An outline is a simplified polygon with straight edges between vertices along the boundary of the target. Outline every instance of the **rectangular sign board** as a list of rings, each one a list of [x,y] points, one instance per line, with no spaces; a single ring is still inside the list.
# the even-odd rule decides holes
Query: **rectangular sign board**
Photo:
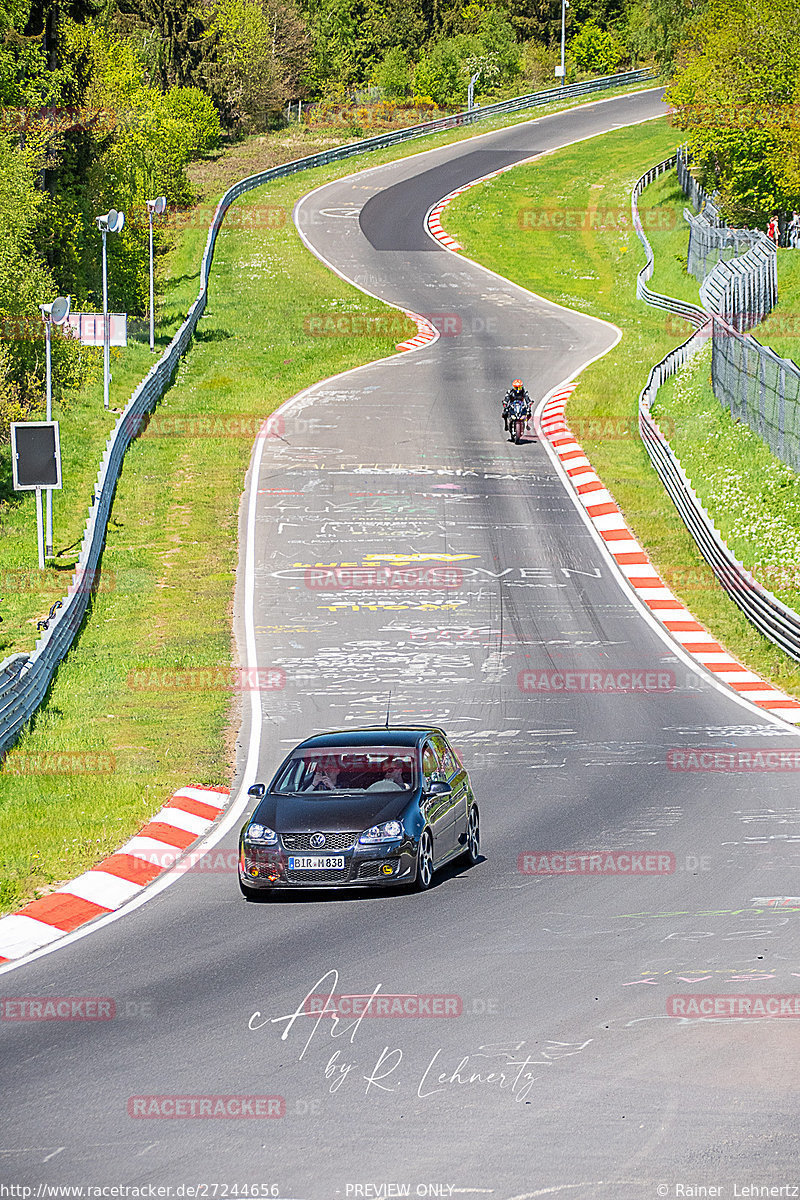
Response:
[[[77,337],[83,346],[103,346],[104,342],[103,326],[104,318],[102,313],[87,313],[71,312],[61,328],[68,329],[73,337]],[[115,347],[125,347],[127,343],[127,313],[109,313],[109,345]]]
[[[62,489],[59,429],[59,422],[36,422],[12,423],[10,427],[12,452],[13,490]]]

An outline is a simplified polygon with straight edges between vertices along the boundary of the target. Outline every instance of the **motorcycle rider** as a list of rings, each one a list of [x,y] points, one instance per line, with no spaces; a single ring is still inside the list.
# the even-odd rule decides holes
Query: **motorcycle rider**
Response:
[[[509,390],[504,397],[502,409],[502,416],[504,420],[505,429],[508,433],[509,427],[509,411],[512,400],[517,399],[524,399],[526,408],[526,429],[530,419],[532,407],[530,397],[525,389],[521,379],[514,379]]]

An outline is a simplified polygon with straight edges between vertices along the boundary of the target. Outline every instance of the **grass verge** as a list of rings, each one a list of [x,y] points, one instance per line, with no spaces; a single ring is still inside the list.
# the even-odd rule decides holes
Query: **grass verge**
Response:
[[[237,544],[238,505],[256,428],[286,398],[321,378],[391,353],[404,330],[393,311],[345,284],[306,252],[289,219],[295,200],[315,186],[359,169],[530,118],[531,113],[433,137],[296,176],[258,189],[237,203],[240,216],[227,222],[217,242],[208,313],[149,429],[128,451],[109,526],[101,583],[84,626],[38,714],[3,761],[0,784],[0,913],[79,874],[118,846],[180,785],[222,785],[230,779],[233,757],[231,727],[238,724],[236,691],[227,686],[232,658],[230,623]],[[229,159],[202,166],[202,217],[184,224],[163,275],[164,298],[157,336],[165,346],[197,293],[209,204],[231,183]],[[109,420],[102,416],[102,381],[98,376],[69,415],[87,434],[74,456],[76,472],[56,503],[56,539],[62,560],[75,553]],[[310,336],[303,322],[307,314],[392,314],[389,331],[353,340]],[[3,515],[4,563],[35,564],[35,544],[24,502]],[[146,345],[131,346],[115,360],[112,403],[120,407],[152,361]],[[271,166],[269,146],[261,143],[235,150],[234,178]],[[307,144],[283,146],[287,159],[316,148]],[[21,639],[28,627],[21,605],[14,632]],[[40,582],[33,611],[45,609]]]
[[[648,167],[668,156],[681,138],[663,119],[576,145],[489,182],[457,199],[446,212],[446,227],[470,255],[497,272],[550,299],[612,321],[623,330],[623,338],[611,353],[587,369],[569,403],[568,418],[579,440],[668,585],[733,654],[789,692],[800,695],[800,667],[759,634],[721,590],[660,484],[639,438],[637,427],[637,399],[651,366],[688,335],[674,319],[639,302],[635,295],[635,277],[644,260],[640,244],[630,226],[603,230],[585,219],[578,230],[532,229],[509,239],[521,206],[586,213],[594,209],[624,212],[634,182]],[[676,256],[681,223],[674,209],[686,203],[669,175],[645,190],[641,205],[658,266],[651,288],[690,299],[691,278],[680,279]]]
[[[81,393],[54,407],[54,418],[60,421],[63,489],[54,494],[54,557],[41,573],[37,565],[35,503],[33,494],[12,491],[10,445],[0,446],[0,595],[2,599],[2,624],[0,628],[0,657],[34,650],[38,622],[65,592],[76,562],[101,455],[118,414],[153,363],[146,334],[137,334],[124,350],[112,350],[111,413],[103,410],[102,350],[90,351],[90,380]],[[161,354],[180,325],[199,290],[199,269],[210,220],[219,197],[237,180],[279,164],[354,140],[347,130],[318,129],[312,126],[290,126],[275,134],[253,136],[192,165],[191,176],[199,198],[195,208],[173,219],[176,232],[173,248],[160,265],[156,349]],[[585,103],[586,97],[552,103],[534,110],[502,116],[433,135],[301,175],[300,195],[318,183],[372,166]],[[291,225],[291,208],[279,192],[265,188],[257,190],[258,200],[234,205],[226,218],[226,229],[282,229]],[[644,89],[639,86],[600,93],[603,99]],[[119,577],[118,585],[138,587],[135,576],[131,579]]]

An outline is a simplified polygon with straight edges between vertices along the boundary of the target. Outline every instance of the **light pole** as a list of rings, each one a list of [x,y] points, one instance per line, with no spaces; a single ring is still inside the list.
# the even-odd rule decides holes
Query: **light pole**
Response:
[[[566,10],[569,6],[569,0],[562,0],[561,9],[561,59],[560,68],[561,86],[565,86],[565,26]]]
[[[106,236],[109,232],[116,233],[121,230],[124,224],[124,214],[111,208],[108,213],[95,218],[102,236],[103,309],[104,323],[104,409],[109,409],[110,348],[110,332],[108,310],[107,287],[107,263]]]
[[[166,197],[162,195],[154,199],[146,201],[149,219],[149,267],[150,271],[149,288],[149,317],[150,351],[154,352],[154,282],[153,259],[153,215],[162,215],[166,207]]]
[[[65,297],[57,297],[53,302],[40,305],[45,331],[46,355],[46,421],[52,421],[52,374],[51,351],[51,328],[53,324],[61,326],[67,318],[70,310],[70,296]],[[46,556],[53,556],[52,489],[48,488],[46,506]]]

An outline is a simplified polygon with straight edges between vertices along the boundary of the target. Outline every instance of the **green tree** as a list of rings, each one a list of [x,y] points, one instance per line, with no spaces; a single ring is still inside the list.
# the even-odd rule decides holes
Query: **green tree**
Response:
[[[628,56],[628,51],[620,39],[610,30],[601,29],[596,23],[590,21],[583,25],[570,42],[571,53],[579,69],[601,75],[612,74]]]
[[[398,46],[390,49],[386,54],[376,69],[374,79],[384,96],[394,99],[401,99],[409,94],[411,82],[411,76],[408,58],[404,50]]]
[[[691,154],[707,188],[720,190],[726,216],[734,223],[764,225],[772,211],[800,208],[800,133],[797,116],[800,93],[800,12],[791,0],[711,0],[701,17],[690,26],[667,97],[676,110],[675,123],[687,132]]]
[[[9,421],[27,418],[42,404],[44,388],[44,339],[39,304],[52,299],[56,291],[53,279],[35,249],[34,236],[44,197],[35,185],[40,165],[27,148],[12,147],[6,139],[0,139],[0,438],[7,438]],[[85,355],[75,343],[57,336],[53,340],[53,380],[56,399],[62,398],[66,388],[79,386],[83,380],[86,362]]]
[[[298,12],[290,0],[218,0],[208,31],[208,41],[214,48],[207,75],[209,83],[229,123],[242,130],[266,129],[278,119],[287,101],[297,95],[309,47],[308,35]]]

